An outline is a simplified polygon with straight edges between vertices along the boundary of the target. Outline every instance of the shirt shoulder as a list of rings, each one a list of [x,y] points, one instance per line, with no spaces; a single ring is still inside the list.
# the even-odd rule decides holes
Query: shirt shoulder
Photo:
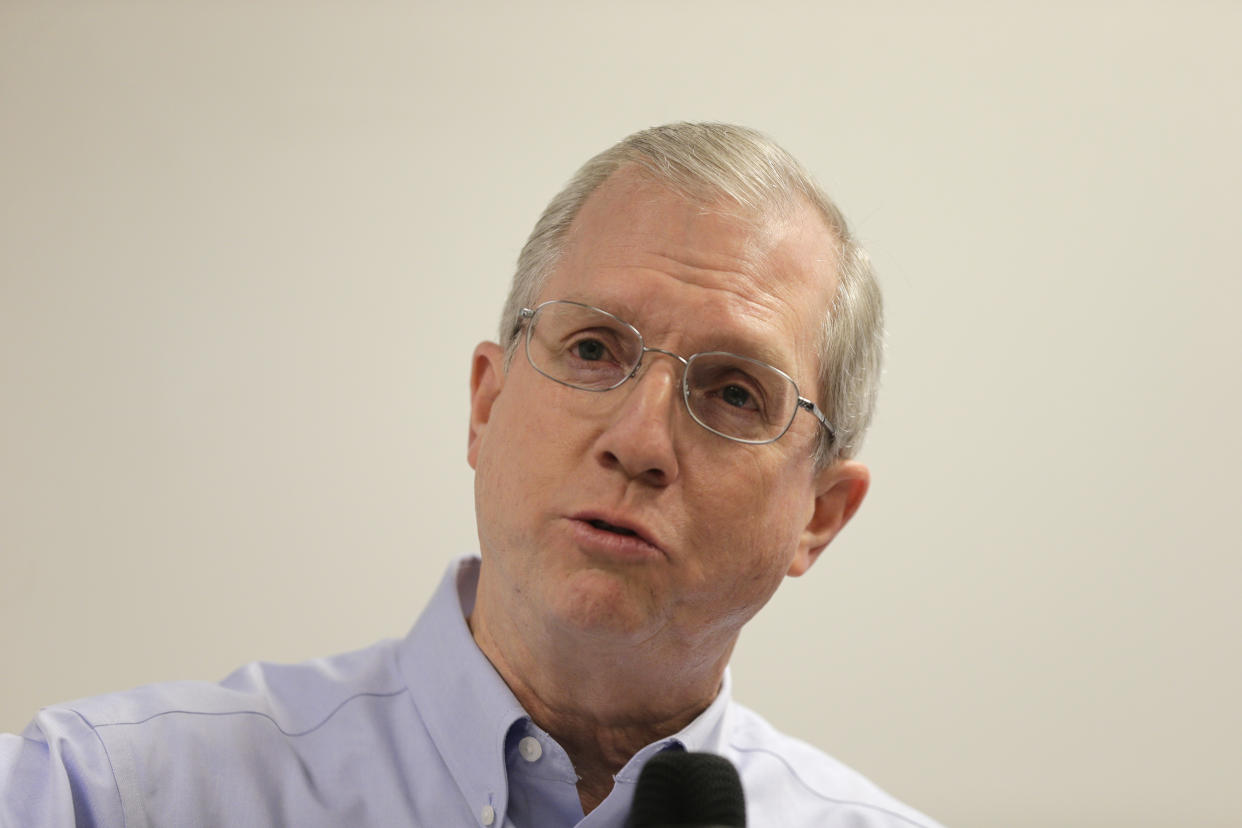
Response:
[[[363,650],[297,664],[251,663],[239,669],[219,683],[187,681],[159,683],[43,708],[21,736],[5,736],[0,751],[0,825],[58,825],[67,813],[77,816],[67,824],[155,824],[188,825],[228,824],[228,813],[241,812],[276,825],[289,816],[284,803],[312,801],[301,788],[315,789],[350,768],[359,758],[348,746],[366,740],[383,745],[395,723],[410,725],[408,693],[395,665],[394,642],[384,641]],[[315,818],[302,824],[333,824],[329,818]]]
[[[726,749],[728,755],[738,768],[743,783],[750,822],[755,828],[804,826],[854,828],[940,828],[938,823],[896,799],[856,771],[810,744],[779,731],[758,714],[735,702],[731,707]]]
[[[361,650],[295,664],[255,662],[242,666],[220,682],[176,681],[145,685],[129,690],[76,700],[44,709],[70,711],[94,728],[137,727],[166,717],[191,721],[199,717],[225,718],[254,716],[264,720],[276,730],[289,736],[311,731],[332,717],[341,707],[356,699],[400,694],[405,688],[395,667],[392,641],[383,641]]]

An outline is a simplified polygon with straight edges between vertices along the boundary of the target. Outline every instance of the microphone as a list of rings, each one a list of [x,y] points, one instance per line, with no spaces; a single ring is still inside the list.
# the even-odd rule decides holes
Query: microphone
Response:
[[[744,796],[738,772],[729,760],[715,754],[667,750],[654,755],[644,766],[640,774],[626,828],[746,828]]]

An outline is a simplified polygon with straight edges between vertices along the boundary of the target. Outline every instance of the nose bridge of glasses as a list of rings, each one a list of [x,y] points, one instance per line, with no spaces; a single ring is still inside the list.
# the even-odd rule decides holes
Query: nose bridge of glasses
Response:
[[[687,359],[673,352],[660,348],[643,345],[642,352],[640,356],[640,366],[643,357],[648,353],[657,353],[671,358],[680,363],[683,369],[689,364]]]
[[[636,379],[643,367],[647,353],[656,353],[670,358],[680,363],[681,368],[679,383],[685,376],[685,371],[689,363],[687,359],[673,352],[661,348],[651,347],[643,344],[639,356],[638,360],[627,379]]]
[[[639,358],[634,367],[627,376],[625,381],[628,385],[632,380],[634,385],[640,382],[640,373],[644,373],[643,369],[648,353],[654,353],[669,357],[679,363],[682,371],[671,374],[672,386],[675,390],[675,396],[683,397],[684,386],[685,366],[689,363],[686,359],[675,353],[661,348],[648,347],[644,344],[639,354]],[[645,373],[650,374],[650,370]]]

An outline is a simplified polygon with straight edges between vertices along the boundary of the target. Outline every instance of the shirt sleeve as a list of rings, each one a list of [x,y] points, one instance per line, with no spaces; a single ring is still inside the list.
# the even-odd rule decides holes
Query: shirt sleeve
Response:
[[[47,708],[40,713],[21,735],[0,734],[0,828],[52,828],[125,826],[126,822],[116,778],[106,749],[93,727],[76,712],[65,708]]]

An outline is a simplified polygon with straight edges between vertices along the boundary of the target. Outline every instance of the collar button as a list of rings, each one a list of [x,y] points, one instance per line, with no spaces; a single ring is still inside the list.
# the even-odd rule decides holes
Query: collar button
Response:
[[[518,751],[522,758],[528,762],[532,763],[540,759],[542,752],[542,747],[539,741],[535,738],[531,736],[526,736],[520,740],[518,747]]]

